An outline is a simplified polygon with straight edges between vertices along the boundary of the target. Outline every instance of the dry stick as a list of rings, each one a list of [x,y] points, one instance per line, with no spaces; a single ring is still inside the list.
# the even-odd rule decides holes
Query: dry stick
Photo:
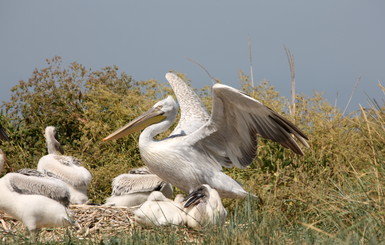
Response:
[[[378,84],[379,88],[380,87],[384,94],[385,94],[385,88],[379,81]]]
[[[206,68],[202,65],[196,61],[190,58],[188,58],[186,59],[193,63],[197,65],[205,71],[206,73],[210,78],[213,84],[220,83],[220,81],[212,76]]]
[[[342,114],[343,115],[345,115],[345,113],[350,103],[353,96],[358,85],[361,80],[361,76],[359,76],[356,81],[354,87],[353,87],[351,95],[348,101]]]
[[[288,60],[291,76],[291,103],[290,112],[294,119],[295,111],[295,100],[296,96],[295,85],[295,68],[294,57],[291,53],[289,49],[286,47],[284,47]]]
[[[372,111],[377,115],[376,119],[379,124],[380,124],[382,129],[385,130],[384,123],[380,114],[381,109],[379,105],[375,99],[374,98],[372,103],[369,99],[369,104],[371,105]],[[378,198],[377,202],[381,204],[381,198],[383,195],[383,191],[381,187],[382,186],[381,181],[377,167],[373,166],[373,170],[375,174],[377,182],[377,188]],[[370,133],[370,129],[366,114],[360,104],[361,111],[363,111],[364,117],[367,124],[368,129],[371,143],[370,145],[372,149],[373,153],[373,154],[375,154],[375,150],[373,145],[372,134]],[[383,91],[385,94],[385,89],[379,82],[379,86]],[[374,161],[377,165],[376,159],[374,155]],[[381,134],[379,132],[375,131],[377,135]]]
[[[2,225],[5,232],[9,232],[10,230],[7,226],[5,221],[3,220],[5,219],[1,219],[0,221]]]
[[[373,117],[381,126],[384,131],[385,131],[385,122],[382,117],[381,114],[381,107],[374,97],[371,101],[370,97],[368,100],[368,104],[369,104],[372,110],[376,115],[376,117]],[[376,130],[376,134],[380,136],[381,137],[379,133]],[[369,97],[366,93],[367,97]]]
[[[251,42],[249,37],[248,42],[249,55],[250,71],[250,77],[253,90],[254,90],[254,81],[252,61],[252,55]]]
[[[337,237],[333,234],[327,232],[321,229],[316,227],[312,224],[302,223],[304,222],[298,222],[302,225],[308,228],[318,232],[327,236],[331,238],[335,238]]]
[[[334,106],[334,108],[337,108],[338,100],[338,98],[339,94],[337,90]]]
[[[368,133],[370,142],[370,146],[372,150],[373,156],[373,160],[376,166],[377,165],[378,167],[378,164],[375,157],[376,155],[375,150],[373,144],[373,140],[371,136],[371,131],[368,119],[367,118],[364,108],[360,105],[359,106],[365,121],[367,125]]]

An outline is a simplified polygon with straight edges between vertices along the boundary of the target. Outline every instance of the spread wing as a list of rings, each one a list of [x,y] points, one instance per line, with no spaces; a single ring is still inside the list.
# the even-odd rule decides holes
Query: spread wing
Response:
[[[203,105],[199,97],[191,87],[183,81],[180,77],[173,73],[167,73],[166,78],[170,84],[177,98],[178,103],[180,107],[181,115],[178,124],[174,130],[170,135],[186,135],[192,133],[206,123],[209,119],[209,115],[206,109]]]
[[[279,143],[285,147],[291,149],[297,154],[304,155],[294,137],[301,142],[304,146],[309,147],[306,141],[307,137],[301,130],[288,120],[278,114],[258,101],[246,95],[240,91],[225,85],[219,84],[213,85],[213,105],[211,117],[205,125],[190,135],[187,136],[192,144],[204,151],[219,162],[222,166],[229,167],[235,166],[243,168],[251,164],[256,155],[257,145],[257,135],[261,136]]]

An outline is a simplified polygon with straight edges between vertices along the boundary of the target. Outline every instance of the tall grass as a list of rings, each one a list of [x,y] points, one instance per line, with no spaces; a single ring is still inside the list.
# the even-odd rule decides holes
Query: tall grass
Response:
[[[226,173],[242,183],[246,189],[260,196],[264,204],[258,204],[250,200],[223,200],[229,213],[226,224],[222,227],[207,227],[201,230],[193,230],[175,227],[148,228],[136,227],[128,234],[105,235],[101,240],[94,237],[84,240],[69,232],[60,243],[75,244],[136,244],[140,243],[155,244],[314,244],[381,244],[385,239],[384,187],[385,183],[385,106],[373,99],[368,106],[359,106],[351,113],[346,115],[326,101],[320,92],[310,96],[297,94],[295,100],[295,111],[291,110],[292,101],[281,96],[267,80],[252,87],[249,77],[240,72],[240,81],[245,92],[296,123],[309,137],[310,148],[305,150],[305,157],[298,156],[278,145],[263,139],[259,140],[258,157],[248,169],[224,169]],[[29,82],[22,82],[14,88],[11,101],[3,103],[3,115],[0,119],[13,140],[9,142],[2,142],[0,146],[8,155],[10,166],[7,171],[15,170],[24,167],[35,167],[39,158],[46,153],[42,131],[46,125],[58,126],[61,139],[67,153],[81,158],[94,175],[90,195],[93,202],[102,203],[109,194],[111,179],[133,167],[142,165],[137,146],[138,134],[110,143],[101,143],[100,140],[111,132],[147,109],[162,96],[171,92],[168,87],[156,81],[136,81],[126,74],[118,72],[118,67],[108,67],[98,71],[90,71],[75,62],[68,68],[61,67],[60,59],[49,61],[47,68],[35,71]],[[23,234],[1,234],[7,243],[28,243]],[[211,107],[210,89],[206,87],[200,94],[207,107]],[[49,88],[48,93],[35,87]],[[384,87],[379,83],[380,88],[385,92]]]

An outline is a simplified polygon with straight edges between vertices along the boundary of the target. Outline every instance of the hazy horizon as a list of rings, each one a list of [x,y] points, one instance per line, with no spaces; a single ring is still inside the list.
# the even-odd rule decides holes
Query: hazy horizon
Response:
[[[300,0],[288,1],[223,1],[219,3],[203,1],[186,2],[180,1],[155,1],[137,2],[115,1],[111,2],[95,1],[73,1],[55,2],[39,0],[34,2],[4,1],[0,2],[0,79],[1,85],[0,100],[7,101],[11,94],[10,89],[21,80],[28,80],[34,69],[45,67],[45,59],[61,55],[64,66],[75,61],[93,70],[108,66],[117,65],[121,71],[133,76],[137,80],[155,79],[162,83],[166,83],[164,76],[167,71],[174,70],[188,75],[196,89],[212,84],[206,73],[189,59],[199,62],[215,77],[225,84],[240,88],[238,74],[241,69],[249,75],[248,39],[251,41],[255,84],[267,78],[285,98],[290,96],[290,72],[284,47],[289,48],[295,58],[296,88],[298,93],[311,96],[314,91],[322,92],[332,105],[338,95],[337,104],[342,110],[348,101],[356,80],[361,79],[348,110],[358,110],[358,103],[366,106],[368,98],[374,98],[383,102],[384,97],[377,85],[385,80],[385,31],[384,1],[364,1],[354,0],[311,2]]]

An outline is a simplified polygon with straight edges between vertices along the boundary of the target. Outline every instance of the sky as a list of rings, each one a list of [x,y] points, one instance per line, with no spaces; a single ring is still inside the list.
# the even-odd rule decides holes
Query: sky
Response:
[[[290,71],[284,47],[289,48],[295,59],[296,85],[297,92],[311,97],[315,91],[323,93],[330,103],[344,109],[351,94],[356,80],[361,79],[349,106],[349,111],[357,110],[359,105],[368,106],[368,98],[374,98],[382,103],[385,97],[378,87],[379,81],[385,86],[385,0],[326,0],[320,1],[298,0],[203,1],[163,0],[134,1],[68,0],[64,1],[42,0],[27,1],[13,0],[0,0],[0,101],[9,101],[11,94],[10,89],[21,80],[28,80],[35,68],[46,67],[45,59],[61,55],[64,66],[75,61],[93,70],[98,70],[106,66],[117,65],[121,71],[133,76],[137,80],[155,79],[166,84],[164,76],[167,71],[173,70],[186,74],[192,81],[192,86],[199,88],[212,84],[206,73],[189,59],[197,61],[224,84],[239,88],[239,70],[249,74],[249,54],[248,43],[250,39],[255,84],[266,79],[285,97],[290,97]]]

